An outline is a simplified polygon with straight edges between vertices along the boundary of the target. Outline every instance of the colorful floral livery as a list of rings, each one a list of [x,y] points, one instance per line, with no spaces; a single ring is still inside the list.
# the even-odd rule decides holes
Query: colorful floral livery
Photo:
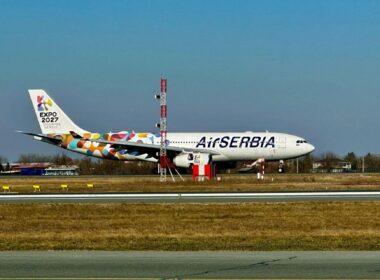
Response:
[[[149,133],[120,132],[116,133],[106,133],[102,134],[98,133],[85,133],[81,136],[73,134],[49,134],[48,137],[58,139],[60,140],[60,147],[79,153],[99,158],[118,160],[133,160],[140,159],[143,155],[145,160],[149,160],[148,154],[144,155],[132,149],[128,150],[115,148],[118,144],[105,144],[100,141],[126,142],[130,142],[148,144],[155,144],[160,139],[158,134]],[[151,161],[156,161],[152,157]]]

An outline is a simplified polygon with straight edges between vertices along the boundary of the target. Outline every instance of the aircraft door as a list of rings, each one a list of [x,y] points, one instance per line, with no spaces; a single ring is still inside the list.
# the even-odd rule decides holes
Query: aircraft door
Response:
[[[281,149],[285,149],[286,147],[286,137],[278,137],[277,139],[276,137],[275,147]]]
[[[286,144],[286,137],[282,136],[275,138],[275,148],[273,150],[273,158],[277,158],[280,157],[285,154]]]

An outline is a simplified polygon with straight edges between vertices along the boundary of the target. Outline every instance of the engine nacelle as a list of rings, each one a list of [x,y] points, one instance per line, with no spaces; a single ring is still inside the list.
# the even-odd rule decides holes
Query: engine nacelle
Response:
[[[211,160],[211,156],[209,154],[199,153],[181,153],[173,159],[173,163],[178,167],[184,168],[188,168],[192,165],[197,164],[201,165],[204,164],[209,164]]]

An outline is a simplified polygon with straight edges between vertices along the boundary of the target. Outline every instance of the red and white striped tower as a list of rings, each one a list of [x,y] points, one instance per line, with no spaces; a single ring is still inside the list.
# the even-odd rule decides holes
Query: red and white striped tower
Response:
[[[264,180],[265,170],[265,159],[262,159],[260,163],[260,168],[261,178],[259,179]]]
[[[167,159],[167,149],[166,151],[167,143],[167,101],[166,97],[167,89],[167,80],[161,78],[160,91],[160,135],[161,139],[160,146],[160,182],[166,182],[168,164]]]

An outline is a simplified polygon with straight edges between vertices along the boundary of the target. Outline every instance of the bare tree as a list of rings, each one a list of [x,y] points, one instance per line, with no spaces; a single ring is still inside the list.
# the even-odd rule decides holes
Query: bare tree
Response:
[[[8,161],[5,157],[1,156],[0,157],[0,172],[5,171],[4,168],[3,164],[7,163]]]
[[[53,157],[51,156],[36,154],[31,153],[29,154],[21,154],[17,161],[20,163],[40,163],[51,162],[53,161]]]
[[[356,156],[354,152],[350,152],[344,157],[344,161],[349,162],[350,162],[351,166],[353,170],[357,170],[359,161],[357,156]]]

